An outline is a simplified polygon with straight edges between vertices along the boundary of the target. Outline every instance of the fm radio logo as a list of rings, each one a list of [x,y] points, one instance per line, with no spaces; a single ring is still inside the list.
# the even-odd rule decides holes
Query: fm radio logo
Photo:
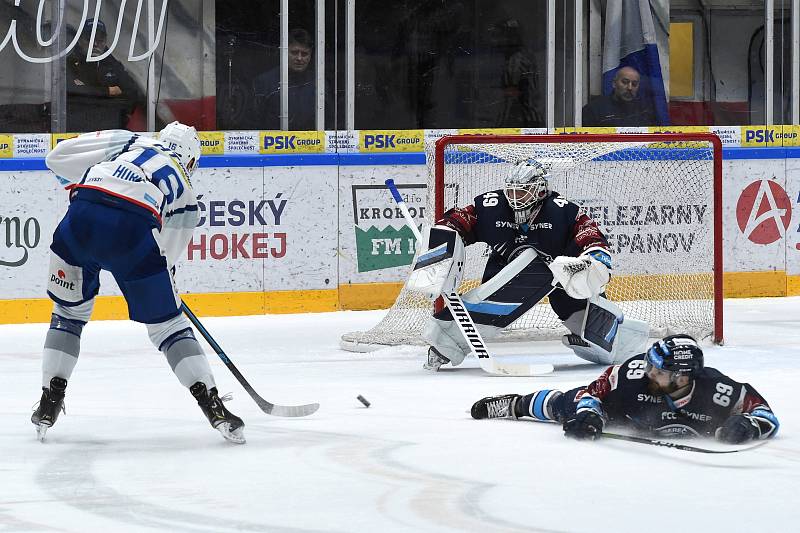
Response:
[[[745,237],[757,244],[770,244],[784,237],[791,220],[791,202],[783,188],[775,181],[763,179],[749,184],[742,192],[737,203],[736,214],[739,227]]]

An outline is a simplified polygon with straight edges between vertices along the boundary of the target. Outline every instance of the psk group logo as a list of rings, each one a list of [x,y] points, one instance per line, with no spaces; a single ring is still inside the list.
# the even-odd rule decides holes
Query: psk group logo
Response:
[[[775,181],[763,179],[752,182],[744,188],[737,202],[736,214],[739,227],[746,238],[757,244],[771,244],[784,237],[791,220],[791,202],[783,188]]]
[[[321,153],[325,151],[325,133],[319,131],[297,132],[271,131],[260,132],[260,153],[265,154],[282,154],[305,153]]]

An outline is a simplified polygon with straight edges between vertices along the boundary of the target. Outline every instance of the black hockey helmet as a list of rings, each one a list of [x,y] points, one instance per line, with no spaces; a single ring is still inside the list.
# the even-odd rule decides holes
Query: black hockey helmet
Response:
[[[689,377],[694,377],[704,368],[704,358],[702,350],[694,338],[686,334],[670,335],[654,343],[645,354],[645,360],[648,371],[650,366],[678,375],[685,375]]]

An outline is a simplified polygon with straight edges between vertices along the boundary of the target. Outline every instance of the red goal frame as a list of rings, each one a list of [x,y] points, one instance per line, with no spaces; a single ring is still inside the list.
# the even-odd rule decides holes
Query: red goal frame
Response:
[[[435,186],[434,220],[440,219],[444,212],[444,153],[447,146],[459,144],[487,144],[508,143],[531,144],[535,143],[586,142],[689,142],[694,141],[711,143],[713,151],[713,240],[714,244],[713,263],[714,322],[712,340],[718,344],[723,344],[723,256],[722,205],[722,142],[715,133],[632,133],[630,134],[556,134],[500,135],[470,134],[444,136],[436,141],[434,162]]]

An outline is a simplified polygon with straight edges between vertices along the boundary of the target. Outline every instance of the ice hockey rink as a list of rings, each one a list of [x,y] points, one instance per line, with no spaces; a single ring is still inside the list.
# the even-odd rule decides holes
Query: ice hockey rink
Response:
[[[281,404],[320,402],[320,410],[308,418],[288,419],[264,415],[207,345],[220,391],[235,393],[228,407],[246,421],[247,445],[228,444],[210,427],[188,392],[178,383],[162,355],[151,347],[143,326],[129,322],[91,322],[84,330],[81,358],[67,389],[66,411],[40,444],[28,417],[40,394],[40,352],[47,324],[0,326],[0,481],[0,531],[186,531],[343,532],[432,531],[510,532],[515,531],[796,531],[800,512],[796,501],[800,477],[797,384],[800,380],[800,297],[725,301],[725,346],[706,346],[706,362],[740,381],[750,382],[768,399],[782,424],[778,436],[765,446],[736,454],[709,455],[620,441],[579,442],[565,439],[558,425],[506,420],[474,421],[467,412],[473,401],[485,395],[550,388],[567,389],[592,380],[602,369],[583,363],[556,342],[496,345],[496,353],[556,364],[556,372],[548,377],[490,377],[474,365],[433,374],[422,371],[423,347],[390,348],[368,354],[347,353],[337,348],[340,333],[374,325],[382,311],[205,319],[204,324],[263,398]],[[720,449],[713,441],[694,441],[685,443]],[[373,404],[368,409],[356,400],[359,393]]]

